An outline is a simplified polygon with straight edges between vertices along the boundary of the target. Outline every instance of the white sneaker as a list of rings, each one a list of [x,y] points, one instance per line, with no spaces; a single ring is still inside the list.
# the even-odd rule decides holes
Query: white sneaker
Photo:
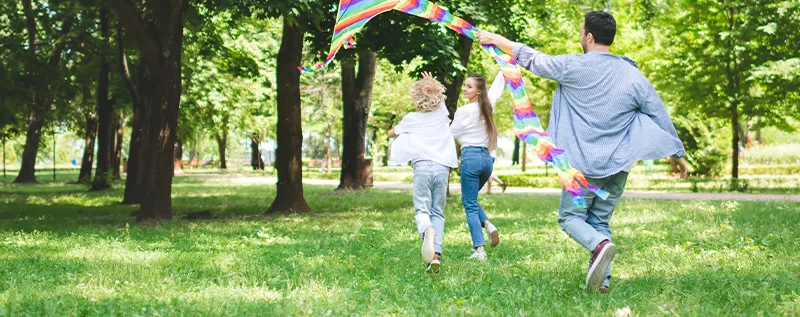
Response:
[[[421,247],[422,258],[425,263],[430,263],[434,258],[435,254],[434,241],[435,235],[435,231],[431,226],[425,230],[423,237],[422,248]]]
[[[426,272],[433,273],[438,273],[440,268],[440,260],[436,259],[434,259],[428,264],[426,268]]]
[[[471,256],[468,258],[473,259],[475,259],[479,261],[485,261],[486,259],[486,253],[485,251],[481,251],[475,250]]]

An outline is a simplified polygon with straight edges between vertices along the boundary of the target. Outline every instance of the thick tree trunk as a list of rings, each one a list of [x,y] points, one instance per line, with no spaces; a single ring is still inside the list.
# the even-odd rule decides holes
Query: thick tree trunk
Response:
[[[87,111],[85,114],[86,125],[85,142],[84,152],[82,157],[80,174],[77,182],[83,184],[89,184],[91,181],[92,171],[92,167],[94,160],[94,152],[97,127],[98,123],[94,112]]]
[[[114,151],[112,157],[112,165],[111,167],[113,180],[121,180],[121,169],[122,159],[121,154],[123,146],[125,118],[120,114],[119,120],[115,126],[116,130],[116,138],[114,144]]]
[[[515,135],[514,136],[514,148],[512,154],[512,166],[520,163],[520,144],[521,140]]]
[[[101,58],[96,99],[98,119],[98,135],[97,140],[98,144],[97,161],[97,165],[95,171],[95,177],[92,186],[92,190],[101,190],[111,188],[111,179],[110,170],[113,147],[116,134],[113,130],[113,125],[112,118],[114,111],[112,102],[109,98],[109,82],[110,64],[108,58],[103,54]],[[101,7],[99,16],[101,28],[101,33],[104,43],[108,43],[110,39],[110,33],[108,13],[106,7]]]
[[[462,86],[466,76],[466,73],[462,72],[458,72],[451,80],[447,82],[445,95],[447,96],[446,102],[450,115],[450,119],[453,120],[457,108],[460,97]],[[464,36],[460,36],[458,42],[457,52],[458,50],[461,65],[466,69],[469,63],[473,41],[472,39]]]
[[[338,189],[363,190],[366,184],[367,168],[365,159],[366,133],[367,121],[371,105],[372,91],[376,70],[377,54],[363,49],[359,54],[358,74],[356,78],[352,62],[342,62],[342,87],[343,109],[343,150],[340,183]]]
[[[154,14],[146,16],[149,21],[142,20],[134,4],[129,0],[119,0],[117,10],[119,20],[136,37],[143,65],[140,84],[138,94],[145,111],[147,137],[144,141],[145,148],[141,156],[144,168],[142,175],[143,197],[137,219],[172,219],[171,196],[171,185],[173,174],[174,145],[177,137],[177,125],[181,91],[181,58],[183,34],[183,17],[187,4],[184,0],[175,0],[143,3]]]
[[[215,134],[216,141],[217,141],[219,157],[220,157],[220,169],[227,169],[226,156],[227,141],[228,133],[227,128],[224,128],[221,135],[218,133]]]
[[[44,123],[43,121],[36,118],[36,113],[32,111],[29,114],[29,123],[26,135],[26,140],[23,152],[21,168],[17,177],[14,182],[17,183],[37,183],[35,176],[35,168],[36,158],[41,139],[41,134]]]
[[[277,94],[278,108],[276,168],[278,177],[276,198],[266,213],[310,211],[310,208],[304,199],[302,179],[302,142],[303,138],[301,125],[300,74],[296,67],[301,63],[304,33],[297,24],[290,23],[288,19],[284,18],[281,44],[277,59],[277,79],[278,89]]]

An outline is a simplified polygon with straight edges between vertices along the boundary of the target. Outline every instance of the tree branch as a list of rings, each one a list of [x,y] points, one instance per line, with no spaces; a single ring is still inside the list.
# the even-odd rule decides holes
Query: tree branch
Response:
[[[60,37],[56,42],[55,48],[51,55],[49,62],[50,67],[57,67],[61,60],[62,52],[66,49],[67,43],[65,43],[64,38],[68,35],[75,20],[75,15],[71,15],[66,17],[62,23],[62,27]]]
[[[137,40],[140,51],[144,60],[149,61],[147,63],[160,61],[160,47],[156,38],[152,36],[144,22],[139,15],[134,5],[128,0],[120,0],[116,9],[118,20],[134,35]]]
[[[28,34],[29,48],[33,55],[35,55],[36,49],[36,40],[38,33],[36,27],[35,17],[33,11],[32,7],[31,0],[22,0],[23,4],[24,12],[26,18],[26,22]]]
[[[117,24],[117,37],[118,49],[120,65],[120,72],[126,84],[126,86],[132,98],[134,104],[139,104],[139,100],[140,102],[138,91],[136,87],[132,81],[127,61],[127,57],[125,52],[123,34],[123,29],[122,25],[118,19]]]

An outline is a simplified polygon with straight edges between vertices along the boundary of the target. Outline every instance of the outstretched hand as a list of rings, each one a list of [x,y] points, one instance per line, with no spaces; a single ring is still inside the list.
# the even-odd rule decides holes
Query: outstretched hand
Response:
[[[430,72],[424,71],[422,73],[422,78],[425,79],[432,79],[436,80],[436,77],[431,74]]]
[[[496,34],[486,31],[479,31],[476,35],[478,42],[483,45],[494,45],[507,54],[512,54],[512,47],[514,44],[514,42],[500,35]]]

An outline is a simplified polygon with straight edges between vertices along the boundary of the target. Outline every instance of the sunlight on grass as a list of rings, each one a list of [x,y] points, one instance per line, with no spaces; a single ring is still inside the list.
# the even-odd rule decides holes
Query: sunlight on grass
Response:
[[[498,248],[489,248],[487,262],[470,261],[471,242],[458,195],[447,200],[443,265],[440,274],[426,274],[419,253],[420,239],[414,224],[410,193],[401,191],[331,192],[333,186],[306,187],[306,198],[315,211],[305,214],[262,216],[274,196],[274,187],[258,185],[242,186],[202,180],[181,179],[174,192],[175,220],[137,224],[128,215],[133,207],[116,205],[122,193],[119,189],[110,192],[60,191],[48,186],[7,186],[0,193],[0,316],[11,315],[273,315],[425,315],[434,307],[437,315],[564,315],[800,315],[800,212],[796,204],[783,203],[622,200],[611,225],[618,251],[613,268],[612,295],[583,292],[582,288],[589,254],[563,232],[557,222],[558,197],[494,195],[480,196],[486,211],[500,230],[502,242]],[[209,210],[217,220],[183,221],[182,214]]]

